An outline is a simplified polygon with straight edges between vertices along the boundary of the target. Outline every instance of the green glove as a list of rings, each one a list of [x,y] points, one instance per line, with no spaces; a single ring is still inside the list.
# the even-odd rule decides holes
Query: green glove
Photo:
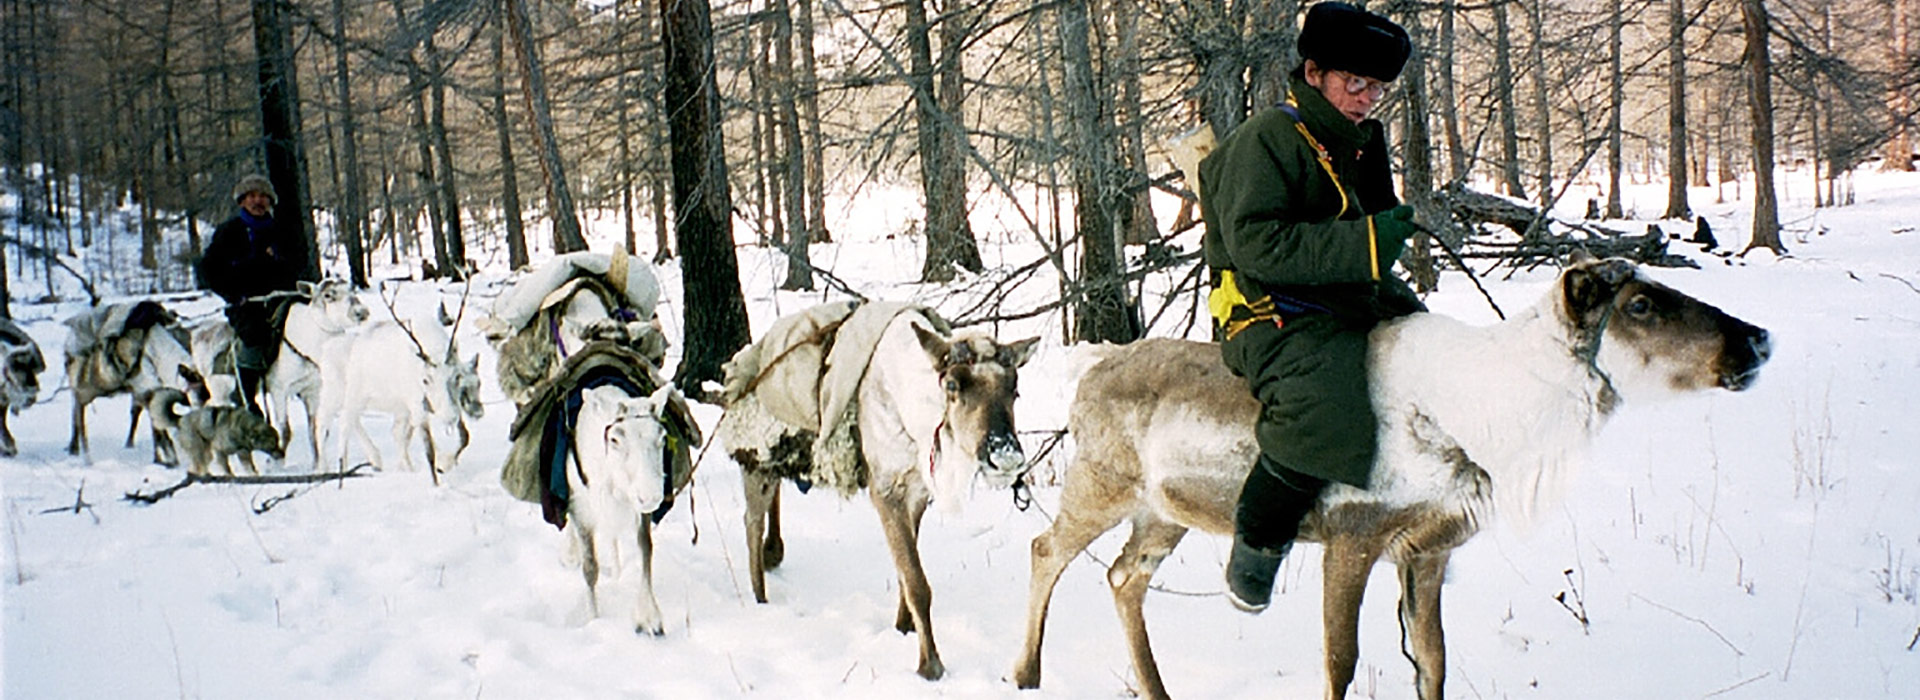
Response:
[[[1414,209],[1407,205],[1401,205],[1372,216],[1378,256],[1378,272],[1381,279],[1391,275],[1391,268],[1405,250],[1407,240],[1417,231],[1413,221]]]

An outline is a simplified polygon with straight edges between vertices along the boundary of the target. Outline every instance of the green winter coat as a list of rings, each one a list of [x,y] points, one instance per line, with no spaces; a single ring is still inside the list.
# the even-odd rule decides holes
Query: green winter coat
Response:
[[[1289,106],[1263,111],[1230,134],[1200,166],[1200,190],[1205,223],[1204,254],[1218,282],[1226,271],[1248,303],[1257,308],[1271,298],[1282,322],[1244,325],[1222,342],[1225,364],[1245,378],[1264,408],[1256,432],[1263,453],[1278,465],[1321,478],[1366,487],[1375,451],[1375,423],[1366,381],[1366,333],[1381,320],[1425,309],[1405,283],[1391,275],[1377,276],[1377,245],[1369,215],[1398,206],[1392,183],[1383,126],[1378,121],[1350,122],[1295,70]]]

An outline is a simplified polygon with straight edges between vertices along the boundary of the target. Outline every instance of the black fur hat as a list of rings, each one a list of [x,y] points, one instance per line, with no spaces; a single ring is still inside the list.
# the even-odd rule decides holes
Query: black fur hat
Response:
[[[1402,27],[1387,18],[1348,3],[1327,1],[1316,3],[1308,9],[1298,41],[1298,49],[1302,58],[1312,60],[1322,68],[1342,71],[1389,82],[1397,78],[1411,52],[1410,37]]]

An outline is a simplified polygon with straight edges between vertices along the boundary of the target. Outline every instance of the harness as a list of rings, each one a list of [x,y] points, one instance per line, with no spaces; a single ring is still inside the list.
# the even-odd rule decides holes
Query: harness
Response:
[[[644,396],[648,392],[621,371],[610,367],[593,369],[573,387],[549,415],[541,440],[540,451],[542,457],[540,468],[541,481],[546,487],[542,495],[543,515],[548,522],[558,527],[564,527],[570,490],[566,477],[566,465],[570,462],[583,485],[590,483],[580,458],[574,433],[585,391],[604,386],[613,386],[632,396]],[[679,446],[679,437],[664,418],[660,421],[667,429],[661,455],[664,501],[648,516],[656,523],[665,517],[674,504],[674,452]]]

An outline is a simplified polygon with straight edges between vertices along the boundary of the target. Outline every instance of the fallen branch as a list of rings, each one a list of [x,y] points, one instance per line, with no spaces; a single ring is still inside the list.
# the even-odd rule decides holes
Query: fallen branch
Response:
[[[280,475],[204,475],[189,473],[180,483],[151,493],[131,492],[124,495],[124,500],[150,505],[158,502],[191,485],[198,484],[272,485],[281,484],[318,483],[364,476],[362,469],[371,465],[363,463],[343,471]]]

